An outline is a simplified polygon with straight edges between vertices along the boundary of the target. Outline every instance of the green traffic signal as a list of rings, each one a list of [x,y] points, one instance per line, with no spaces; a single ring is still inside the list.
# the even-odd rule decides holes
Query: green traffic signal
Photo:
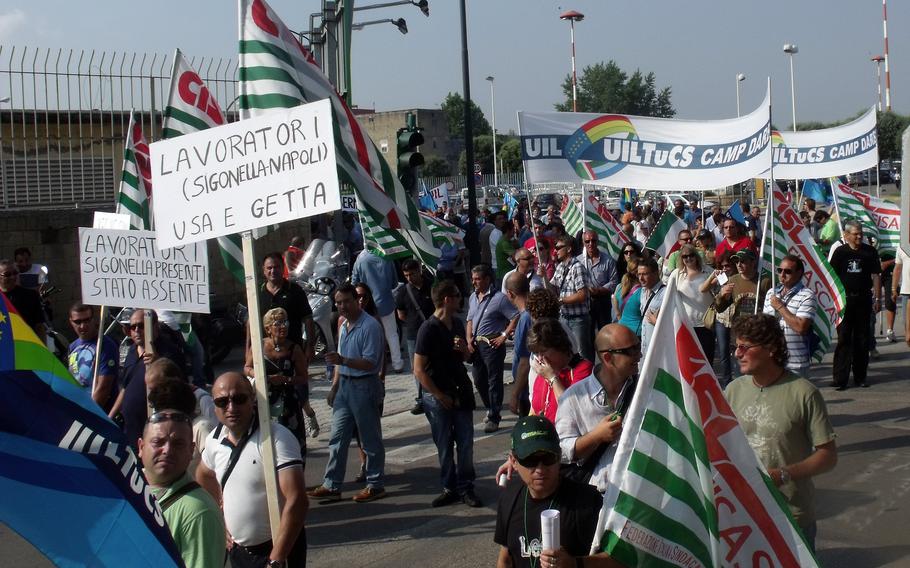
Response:
[[[424,143],[424,137],[417,127],[412,126],[398,130],[397,135],[398,177],[406,191],[413,192],[416,188],[416,173],[415,169],[423,165],[425,161],[424,156],[418,151],[418,147]]]

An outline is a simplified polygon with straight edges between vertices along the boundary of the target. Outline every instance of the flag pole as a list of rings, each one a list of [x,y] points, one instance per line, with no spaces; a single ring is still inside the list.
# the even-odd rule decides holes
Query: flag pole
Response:
[[[840,189],[837,186],[838,183],[837,178],[831,177],[833,178],[829,178],[829,182],[832,188],[832,195],[834,203],[835,211],[838,218],[837,225],[841,235],[841,239],[843,239],[843,228],[842,224],[843,220],[839,206],[839,202],[838,195],[840,193]]]
[[[763,228],[761,249],[759,251],[759,256],[761,256],[765,241],[768,237],[768,231],[770,227],[770,240],[771,290],[775,289],[775,273],[774,258],[775,248],[773,223],[768,223],[771,219],[771,213],[774,206],[774,197],[775,181],[773,169],[773,149],[769,153],[770,157],[769,164],[770,181],[768,202],[766,207],[765,224]],[[765,299],[760,297],[761,281],[761,269],[757,270],[758,276],[756,286],[756,299],[754,311],[756,315],[759,313],[759,304],[763,305]],[[770,129],[770,118],[773,105],[771,97],[771,80],[768,76],[769,109],[768,107],[769,127]],[[757,261],[758,266],[761,267],[761,257]]]
[[[102,341],[104,337],[104,331],[103,327],[107,309],[105,305],[100,306],[98,325],[98,337],[96,343],[96,349],[93,363],[92,378],[91,395],[94,401],[98,386],[98,378],[99,362],[102,346]]]
[[[535,251],[538,263],[538,267],[541,266],[540,250],[539,243],[536,233],[536,225],[532,209],[531,197],[532,191],[532,185],[529,181],[526,161],[522,159],[522,167],[526,189],[526,196],[528,203],[528,213],[535,245]],[[516,113],[519,127],[519,140],[521,143],[521,124],[520,113]]]

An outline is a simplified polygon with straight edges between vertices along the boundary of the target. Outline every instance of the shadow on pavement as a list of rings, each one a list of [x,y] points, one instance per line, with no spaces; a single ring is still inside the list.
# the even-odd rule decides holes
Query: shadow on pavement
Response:
[[[874,568],[884,566],[906,557],[910,552],[910,545],[902,545],[898,546],[886,546],[863,548],[829,548],[819,551],[817,555],[820,565],[829,568],[852,568],[861,566],[867,568]]]

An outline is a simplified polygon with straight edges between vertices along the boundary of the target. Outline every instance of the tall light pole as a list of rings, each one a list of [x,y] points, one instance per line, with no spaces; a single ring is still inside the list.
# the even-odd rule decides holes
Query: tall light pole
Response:
[[[498,165],[497,158],[496,137],[495,114],[495,95],[494,86],[495,76],[487,76],[486,80],[490,82],[491,94],[491,106],[492,128],[493,152],[493,164],[494,186],[498,186]]]
[[[881,55],[877,55],[873,57],[870,60],[876,64],[877,80],[876,84],[877,88],[878,104],[877,108],[879,112],[883,112],[882,99],[882,89],[881,62],[886,59]]]
[[[792,130],[797,131],[796,122],[795,99],[795,85],[794,74],[793,55],[798,53],[798,46],[795,44],[785,44],[783,47],[783,51],[789,55],[790,74],[791,84],[792,123]]]
[[[737,117],[741,117],[740,96],[740,83],[746,79],[745,74],[739,72],[736,76],[736,99]]]
[[[885,108],[889,113],[891,110],[891,101],[890,88],[891,84],[890,79],[889,54],[889,49],[887,29],[887,0],[883,0],[883,27],[884,49],[885,75]]]
[[[584,15],[581,13],[573,10],[569,10],[560,15],[560,19],[570,21],[571,47],[572,86],[573,106],[573,112],[577,112],[577,85],[576,62],[576,56],[574,30],[574,25],[576,21],[580,21],[584,19]]]

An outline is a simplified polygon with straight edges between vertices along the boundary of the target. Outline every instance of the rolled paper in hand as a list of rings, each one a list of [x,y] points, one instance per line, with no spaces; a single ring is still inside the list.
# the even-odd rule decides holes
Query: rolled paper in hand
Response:
[[[506,487],[508,482],[508,480],[507,475],[504,473],[499,475],[498,481],[498,485],[501,487]]]
[[[541,541],[543,550],[558,549],[560,546],[560,511],[553,509],[548,509],[541,512]]]

